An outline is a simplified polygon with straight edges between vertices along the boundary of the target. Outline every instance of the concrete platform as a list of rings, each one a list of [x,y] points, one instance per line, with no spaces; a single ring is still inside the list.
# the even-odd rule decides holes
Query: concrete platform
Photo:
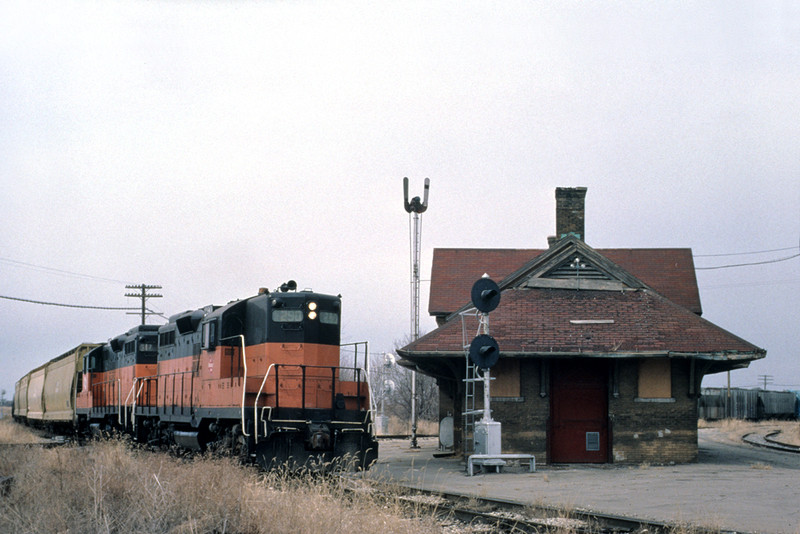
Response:
[[[378,463],[367,473],[368,477],[391,481],[416,488],[468,495],[506,499],[522,503],[575,508],[661,521],[687,523],[729,531],[800,534],[800,454],[776,451],[731,441],[715,429],[701,429],[699,437],[699,459],[698,463],[666,466],[564,465],[550,466],[537,457],[537,471],[531,474],[525,466],[504,469],[502,473],[479,473],[471,477],[467,475],[465,462],[460,458],[436,458],[438,439],[432,438],[419,439],[420,449],[411,449],[409,440],[382,440]]]

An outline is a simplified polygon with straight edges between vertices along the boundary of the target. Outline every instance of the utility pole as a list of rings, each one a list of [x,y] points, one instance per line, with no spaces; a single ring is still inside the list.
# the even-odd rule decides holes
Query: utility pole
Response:
[[[424,200],[414,196],[409,202],[408,187],[409,179],[404,177],[404,206],[410,217],[411,247],[411,269],[412,273],[411,288],[412,342],[419,338],[419,302],[420,280],[420,252],[421,230],[421,214],[427,210],[430,180],[425,177],[424,188]],[[412,371],[411,425],[412,424],[411,448],[419,448],[417,442],[416,397],[416,371]]]
[[[160,298],[164,296],[160,294],[147,293],[148,290],[157,289],[162,289],[162,286],[156,285],[151,285],[141,284],[139,285],[125,285],[126,289],[136,289],[140,290],[140,293],[126,293],[125,297],[133,297],[141,299],[141,323],[142,325],[146,324],[146,316],[148,315],[155,314],[152,312],[148,312],[146,308],[146,301],[150,298]],[[137,315],[139,312],[127,312],[131,315]]]
[[[773,382],[773,376],[771,375],[759,375],[759,380],[763,382],[763,389],[766,390],[767,388],[767,384]]]

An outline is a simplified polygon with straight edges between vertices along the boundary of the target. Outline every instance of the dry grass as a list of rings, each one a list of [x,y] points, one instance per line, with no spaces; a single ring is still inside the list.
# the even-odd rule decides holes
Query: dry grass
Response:
[[[750,465],[751,470],[752,469],[759,470],[771,470],[772,466],[771,465],[760,462],[756,462],[756,463]]]
[[[27,427],[17,424],[9,416],[0,420],[0,444],[23,444],[36,443],[44,441],[41,437],[33,432]]]
[[[13,484],[0,502],[0,532],[33,533],[43,532],[96,533],[197,533],[201,532],[254,534],[261,533],[377,532],[394,533],[439,532],[441,527],[430,518],[411,516],[400,506],[379,502],[368,494],[361,495],[343,491],[337,478],[292,477],[245,468],[226,458],[201,458],[187,462],[164,454],[135,451],[122,442],[108,441],[81,448],[63,447],[54,449],[8,448],[0,450],[0,476],[14,476]]]
[[[797,446],[800,446],[800,422],[788,422],[788,428],[784,429],[782,428],[781,432],[778,436],[774,436],[781,442]]]
[[[395,416],[390,416],[388,419],[388,430],[385,434],[390,436],[405,435],[411,435],[411,425],[409,420],[399,418]],[[438,421],[417,420],[417,435],[426,435],[439,436],[439,425]]]
[[[794,421],[773,420],[756,422],[734,419],[725,419],[717,421],[710,421],[700,420],[698,423],[698,428],[717,428],[731,439],[738,441],[746,434],[756,432],[764,434],[777,430],[781,433],[773,437],[784,443],[800,446],[800,422]]]

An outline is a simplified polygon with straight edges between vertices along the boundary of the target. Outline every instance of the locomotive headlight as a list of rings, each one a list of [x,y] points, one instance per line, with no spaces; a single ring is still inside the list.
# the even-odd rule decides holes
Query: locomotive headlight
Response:
[[[308,310],[309,310],[307,315],[310,320],[315,320],[317,317],[317,311],[316,313],[317,306],[316,302],[311,301],[307,305]]]

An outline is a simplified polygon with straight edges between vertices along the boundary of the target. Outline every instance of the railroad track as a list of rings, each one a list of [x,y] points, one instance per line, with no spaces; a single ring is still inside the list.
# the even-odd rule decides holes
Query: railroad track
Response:
[[[47,437],[42,434],[42,439],[38,441],[34,441],[15,443],[0,443],[0,449],[27,448],[51,448],[74,443],[75,441],[64,436],[59,436]]]
[[[525,505],[517,502],[499,499],[483,498],[406,488],[394,485],[370,483],[362,480],[372,491],[385,495],[385,499],[394,499],[419,514],[422,510],[443,520],[457,522],[470,532],[528,533],[565,532],[580,534],[667,534],[677,532],[696,534],[726,534],[716,530],[710,530],[683,524],[674,524],[578,509],[570,510],[554,507]]]

